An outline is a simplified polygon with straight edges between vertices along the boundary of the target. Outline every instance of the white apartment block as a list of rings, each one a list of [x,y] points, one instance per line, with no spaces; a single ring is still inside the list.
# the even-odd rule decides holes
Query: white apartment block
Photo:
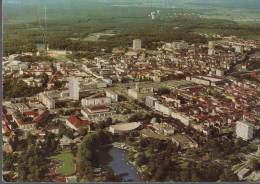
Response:
[[[236,134],[237,138],[242,138],[242,139],[247,141],[248,140],[252,139],[253,138],[254,130],[254,126],[246,121],[244,120],[242,121],[237,121],[236,124]]]
[[[171,115],[172,117],[181,121],[185,126],[189,126],[193,120],[189,117],[183,114],[176,112],[172,112]]]
[[[133,40],[133,49],[141,49],[141,40],[140,39],[137,39]]]
[[[151,96],[146,96],[145,102],[146,106],[150,107],[151,108],[155,108],[155,103],[157,100],[157,99]]]
[[[155,110],[163,114],[164,115],[170,116],[172,111],[170,108],[162,104],[160,104],[157,100],[155,103]]]
[[[89,98],[91,99],[86,98],[81,100],[82,107],[83,106],[93,106],[106,105],[111,103],[111,98],[107,97],[103,97],[99,98]]]
[[[118,94],[111,90],[106,90],[105,93],[106,93],[106,97],[111,98],[112,101],[114,102],[118,102]]]

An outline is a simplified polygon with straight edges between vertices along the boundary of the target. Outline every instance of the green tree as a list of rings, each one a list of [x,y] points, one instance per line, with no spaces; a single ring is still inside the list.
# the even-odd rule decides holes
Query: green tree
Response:
[[[247,164],[250,169],[254,171],[255,170],[256,170],[258,164],[258,160],[257,159],[253,157],[254,158],[251,158],[248,162],[248,164]]]
[[[156,170],[154,177],[155,181],[163,181],[165,177],[165,171],[163,167],[161,166],[159,166]]]
[[[81,127],[78,132],[80,132],[78,133],[82,136],[86,136],[88,132],[88,128],[86,127]]]
[[[45,151],[46,155],[48,155],[56,151],[58,147],[59,143],[60,142],[56,139],[56,135],[52,133],[46,132],[44,139],[45,137],[45,143],[44,141],[43,147]]]
[[[148,161],[147,157],[146,156],[142,151],[141,153],[139,153],[136,159],[136,164],[139,166],[141,166],[147,163]]]
[[[185,162],[180,165],[181,172],[180,170],[180,175],[181,181],[190,181],[191,176],[190,167],[191,166],[190,162]]]
[[[43,87],[46,88],[49,80],[49,77],[45,72],[42,76],[43,83]]]
[[[46,158],[45,159],[39,148],[35,146],[29,146],[26,151],[25,151],[19,156],[18,161],[18,166],[17,170],[18,176],[19,181],[45,181],[46,179],[46,174],[48,170],[48,167],[49,163]]]
[[[225,168],[219,178],[222,182],[230,182],[228,181],[233,182],[238,181],[238,178],[236,174],[233,174],[235,173],[230,170],[232,169]]]
[[[163,95],[168,94],[172,91],[170,89],[166,88],[159,88],[157,92],[158,95]]]

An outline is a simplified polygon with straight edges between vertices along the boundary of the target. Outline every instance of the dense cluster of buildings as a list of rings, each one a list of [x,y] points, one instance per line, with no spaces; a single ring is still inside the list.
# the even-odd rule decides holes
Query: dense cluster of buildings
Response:
[[[55,115],[56,120],[61,120],[67,127],[77,132],[83,127],[90,129],[91,123],[99,123],[110,118],[114,121],[119,120],[119,124],[111,125],[107,130],[114,134],[128,132],[134,130],[140,130],[143,137],[152,137],[160,139],[169,139],[185,149],[198,147],[197,143],[188,136],[183,133],[176,132],[176,127],[167,122],[157,123],[148,123],[148,127],[142,125],[146,122],[128,122],[128,118],[137,112],[145,113],[153,112],[180,122],[183,126],[190,127],[207,136],[213,130],[221,134],[233,132],[239,138],[246,140],[255,139],[254,132],[260,128],[260,90],[259,83],[230,75],[235,72],[238,66],[246,70],[248,64],[247,52],[260,47],[260,43],[256,41],[246,41],[231,37],[216,41],[211,41],[207,44],[190,44],[184,41],[168,43],[164,43],[156,50],[143,49],[141,40],[137,39],[133,41],[133,47],[127,49],[115,48],[112,53],[90,59],[83,59],[75,63],[69,61],[23,62],[15,60],[18,55],[13,55],[8,58],[4,58],[4,76],[20,78],[26,85],[42,87],[46,79],[46,90],[32,97],[13,99],[4,102],[3,125],[4,142],[7,150],[9,150],[7,138],[12,136],[16,129],[24,131],[36,131],[39,124],[47,124],[49,115]],[[168,88],[166,93],[158,93],[162,88]],[[140,107],[136,102],[143,104],[146,108]]]
[[[207,135],[212,127],[218,129],[220,133],[230,129],[236,125],[236,122],[244,118],[249,122],[258,128],[259,126],[259,116],[255,113],[253,109],[257,109],[257,104],[259,101],[259,91],[252,87],[244,88],[240,86],[233,84],[229,81],[225,81],[225,83],[213,87],[205,84],[198,84],[196,83],[190,86],[185,86],[181,88],[171,90],[170,94],[160,95],[156,95],[156,93],[152,96],[147,96],[144,103],[151,109],[164,115],[178,119],[186,126],[191,126],[195,129],[204,133]]]

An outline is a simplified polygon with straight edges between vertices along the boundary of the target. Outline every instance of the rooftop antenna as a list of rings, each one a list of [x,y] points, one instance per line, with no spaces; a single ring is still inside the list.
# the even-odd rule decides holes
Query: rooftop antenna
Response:
[[[46,49],[48,50],[47,35],[47,9],[45,5],[44,10],[44,44]]]

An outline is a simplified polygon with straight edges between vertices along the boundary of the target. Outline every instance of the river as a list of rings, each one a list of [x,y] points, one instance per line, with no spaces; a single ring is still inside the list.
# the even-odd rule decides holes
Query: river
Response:
[[[113,170],[116,175],[118,175],[122,176],[123,181],[142,181],[142,180],[137,170],[133,165],[128,162],[127,153],[127,151],[114,147],[112,147],[102,153],[105,153],[109,155],[103,155],[102,162],[108,166]]]

